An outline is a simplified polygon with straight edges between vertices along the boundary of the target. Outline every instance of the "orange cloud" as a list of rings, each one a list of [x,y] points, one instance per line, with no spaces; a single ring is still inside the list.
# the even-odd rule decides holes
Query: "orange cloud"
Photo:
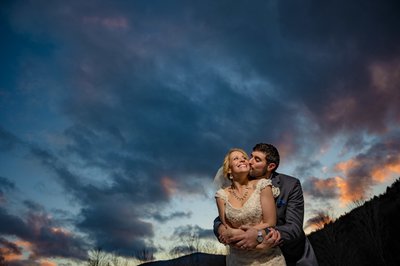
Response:
[[[40,262],[40,265],[43,266],[56,266],[57,264],[56,263],[51,261],[44,260]]]
[[[172,179],[168,177],[164,177],[161,179],[161,183],[165,192],[170,196],[176,193],[178,189],[178,186],[176,182]]]
[[[374,169],[372,173],[373,180],[377,182],[383,182],[387,180],[387,177],[394,173],[396,174],[400,174],[400,163],[396,163],[398,164],[390,164],[383,167],[382,168]]]
[[[337,186],[337,183],[335,179],[317,179],[319,180],[315,180],[314,185],[317,190],[322,191],[328,189],[326,188],[330,189],[333,188]]]
[[[359,163],[355,160],[347,160],[349,161],[338,163],[335,167],[335,169],[342,172],[346,174],[352,169],[359,166]]]
[[[365,192],[364,186],[353,185],[353,187],[349,182],[349,181],[340,176],[336,176],[331,178],[325,179],[320,179],[314,178],[312,181],[312,188],[310,191],[311,194],[317,197],[327,198],[339,196],[339,200],[341,205],[345,206],[349,202],[359,200],[364,198]]]
[[[339,177],[335,177],[336,182],[340,193],[340,199],[342,204],[363,199],[364,199],[366,193],[369,188],[377,183],[382,183],[391,178],[393,174],[400,174],[400,157],[395,155],[390,155],[390,151],[386,157],[379,157],[379,160],[372,156],[363,156],[343,162],[339,163],[335,166],[335,170],[342,172],[345,178]]]
[[[24,251],[29,251],[32,245],[31,244],[31,243],[25,241],[17,240],[18,241],[10,242],[11,243],[18,247],[18,249],[23,248],[22,252],[17,252],[16,250],[5,247],[0,247],[0,253],[4,258],[6,262],[13,261],[22,260],[24,256]]]
[[[8,262],[12,261],[21,260],[23,255],[23,254],[8,253],[8,250],[1,248],[0,249],[0,254],[4,254],[1,256],[3,256],[5,261]]]
[[[314,217],[308,220],[306,224],[306,231],[309,232],[315,231],[320,229],[324,228],[325,225],[335,220],[332,217],[327,214],[320,212],[322,213],[319,213]]]
[[[26,241],[20,240],[19,240],[15,241],[15,243],[16,245],[24,247],[26,249],[30,250],[32,246],[32,243]]]
[[[335,178],[337,189],[338,187],[340,198],[340,202],[342,206],[346,205],[349,201],[350,202],[363,198],[364,194],[365,193],[357,193],[357,190],[353,190],[349,185],[349,184],[346,180],[339,176],[336,176]]]

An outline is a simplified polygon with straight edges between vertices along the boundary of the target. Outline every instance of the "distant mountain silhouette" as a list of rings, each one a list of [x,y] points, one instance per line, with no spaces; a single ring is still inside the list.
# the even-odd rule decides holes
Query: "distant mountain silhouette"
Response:
[[[140,264],[140,266],[196,266],[218,266],[225,265],[225,257],[224,255],[220,255],[200,253],[192,253],[194,254],[187,255],[174,259],[163,261],[159,261],[151,262]]]
[[[311,233],[308,237],[313,247],[319,262],[320,266],[344,266],[349,265],[363,266],[372,265],[381,266],[385,265],[389,266],[400,265],[400,177],[391,186],[387,188],[385,194],[375,197],[361,206],[357,207],[347,214],[342,216],[335,221],[328,224],[321,230]],[[140,264],[142,266],[225,266],[225,256],[201,253],[194,253],[182,257],[166,261],[159,261]]]

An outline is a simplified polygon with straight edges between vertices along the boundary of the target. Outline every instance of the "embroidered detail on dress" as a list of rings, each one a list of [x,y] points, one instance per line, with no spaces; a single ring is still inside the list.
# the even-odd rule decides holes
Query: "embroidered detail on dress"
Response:
[[[215,197],[216,198],[221,198],[226,202],[228,201],[228,197],[225,191],[223,190],[225,189],[220,189],[216,192]]]
[[[266,187],[267,186],[271,186],[272,190],[273,197],[276,198],[280,195],[280,191],[279,187],[277,187],[273,186],[271,179],[262,179],[258,182],[258,186],[259,185],[261,189]]]

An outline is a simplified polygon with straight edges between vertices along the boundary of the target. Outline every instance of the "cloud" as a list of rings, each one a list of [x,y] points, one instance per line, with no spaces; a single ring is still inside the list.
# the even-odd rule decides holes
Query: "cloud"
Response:
[[[0,208],[0,222],[2,226],[0,230],[0,234],[5,235],[12,235],[28,243],[28,250],[33,260],[45,257],[57,257],[70,258],[85,259],[88,247],[84,239],[77,236],[58,226],[57,221],[53,219],[45,212],[38,210],[37,205],[28,211],[25,216],[21,218],[8,212],[5,208]],[[20,254],[15,252],[15,250],[23,250],[18,245],[9,241],[6,244],[6,240],[2,238],[3,245],[6,245],[9,250],[11,246],[19,248],[13,250],[13,254],[18,255]]]
[[[398,153],[400,146],[400,141],[398,132],[394,131],[381,138],[376,138],[365,151],[357,154],[348,160],[340,162],[335,165],[334,169],[339,175],[331,178],[321,179],[314,177],[308,178],[304,183],[304,191],[314,197],[324,199],[333,199],[338,197],[343,204],[366,199],[373,186],[389,180],[394,175],[400,174],[400,157]]]
[[[180,226],[175,228],[171,238],[175,240],[176,244],[170,251],[171,254],[178,255],[187,254],[195,252],[202,248],[202,240],[208,241],[211,239],[216,239],[212,229],[204,229],[196,225],[187,225],[185,226]]]
[[[215,236],[212,229],[204,229],[200,227],[197,225],[185,225],[187,226],[182,226],[174,228],[173,236],[181,240],[185,240],[186,241],[189,239],[195,238],[199,239],[206,238],[215,238]]]
[[[277,143],[280,149],[290,156],[311,146],[303,144],[308,133],[327,141],[337,131],[356,132],[367,129],[372,132],[386,128],[389,122],[385,118],[391,113],[397,113],[393,90],[376,90],[377,85],[395,84],[397,68],[389,67],[397,64],[383,62],[383,55],[397,52],[395,46],[385,47],[378,37],[365,43],[369,31],[357,24],[343,28],[337,26],[336,19],[329,12],[343,7],[340,3],[329,3],[330,10],[314,2],[301,6],[277,2],[265,3],[261,1],[252,5],[230,4],[229,12],[220,15],[227,2],[214,3],[212,8],[201,3],[179,4],[179,12],[173,8],[174,4],[155,6],[145,16],[138,10],[151,8],[145,3],[128,4],[120,3],[98,5],[89,11],[77,3],[54,5],[32,10],[28,4],[11,12],[14,24],[34,35],[39,28],[55,40],[69,41],[58,56],[71,58],[62,65],[66,73],[63,106],[64,113],[75,123],[71,128],[86,124],[86,130],[81,137],[86,138],[95,133],[99,137],[113,129],[121,140],[127,140],[125,148],[135,150],[144,157],[165,158],[172,149],[175,155],[170,163],[186,170],[199,172],[219,162],[218,156],[234,145],[246,148],[261,140]],[[364,6],[368,19],[359,16],[360,22],[373,26],[368,30],[380,33],[383,40],[397,40],[393,33],[395,26],[387,27],[385,23],[394,22],[395,13],[389,3],[378,6],[382,14],[370,7]],[[191,150],[210,154],[208,160],[202,160],[195,166],[185,159],[192,157]],[[351,4],[343,16],[343,21],[351,21],[357,12],[356,4]],[[104,25],[125,29],[117,36]],[[373,117],[365,115],[364,106],[375,108]],[[90,27],[80,27],[82,23],[105,26],[96,30]],[[393,73],[377,79],[382,70],[389,70]],[[34,27],[30,20],[47,25],[47,27]],[[252,19],[226,19],[245,17],[252,13]],[[240,106],[240,112],[229,107]],[[239,126],[233,125],[228,121],[237,121]],[[323,29],[331,29],[330,35]],[[58,28],[64,29],[62,36]],[[298,123],[303,118],[304,124]],[[185,150],[192,145],[193,149]]]
[[[21,140],[14,135],[10,132],[1,126],[0,127],[0,151],[2,152],[6,152],[14,149],[17,145],[21,143]]]
[[[396,133],[376,142],[366,151],[345,162],[338,163],[336,166],[336,170],[343,173],[346,178],[345,183],[342,187],[341,194],[341,198],[343,202],[365,199],[367,191],[371,189],[373,185],[381,183],[387,180],[391,175],[400,173],[400,157],[398,153],[399,147],[399,138]]]
[[[4,177],[0,176],[0,204],[6,201],[5,195],[4,195],[6,191],[10,191],[15,189],[15,183]]]
[[[327,224],[328,224],[334,221],[334,220],[329,214],[325,213],[322,211],[321,211],[318,213],[313,217],[307,220],[305,224],[305,230],[313,231],[321,229]]]
[[[132,203],[123,200],[123,198],[117,200],[111,196],[104,196],[104,198],[99,198],[89,206],[82,209],[80,215],[83,218],[75,224],[81,231],[86,232],[94,242],[96,246],[101,248],[105,251],[114,252],[125,255],[131,255],[135,251],[139,251],[145,249],[153,249],[153,247],[146,245],[144,239],[153,237],[153,225],[140,219],[141,215],[136,214],[137,210]]]
[[[76,228],[89,234],[95,246],[100,246],[105,250],[111,252],[117,250],[122,254],[130,255],[133,250],[139,250],[153,247],[146,247],[145,238],[153,237],[153,229],[151,224],[143,221],[139,218],[154,215],[141,208],[146,204],[155,206],[157,196],[161,202],[167,196],[156,192],[152,198],[150,191],[157,191],[156,183],[152,186],[144,183],[142,189],[137,189],[139,182],[145,182],[147,178],[135,180],[124,174],[114,175],[112,168],[109,173],[113,181],[110,185],[100,184],[96,186],[85,182],[85,177],[70,170],[67,158],[61,160],[58,154],[39,147],[21,142],[19,148],[35,159],[48,169],[57,175],[64,189],[69,192],[69,196],[81,205],[80,219],[74,221]],[[83,258],[80,253],[68,246],[81,248],[82,243],[78,243],[62,230],[54,230],[50,228],[51,221],[41,214],[35,215],[43,212],[43,207],[32,201],[26,200],[25,204],[32,212],[28,217],[31,225],[38,223],[37,228],[42,228],[44,222],[48,230],[41,229],[42,232],[54,237],[54,241],[60,241],[60,245],[55,245],[51,248],[43,248],[47,243],[31,235],[32,233],[23,220],[15,216],[9,215],[4,210],[4,215],[0,217],[0,221],[10,224],[10,229],[1,233],[15,233],[23,239],[36,240],[32,251],[39,256],[54,254],[64,257],[74,253],[79,258]],[[10,187],[11,182],[1,179],[6,187]],[[63,253],[59,249],[61,243],[65,244]],[[115,206],[116,201],[121,202],[119,207]],[[16,233],[17,230],[25,230],[25,232]],[[38,229],[34,235],[39,234]],[[142,205],[136,205],[140,201]],[[17,228],[11,228],[13,224]]]
[[[58,257],[78,259],[85,259],[88,246],[85,240],[63,228],[63,223],[54,218],[46,211],[42,205],[30,200],[23,201],[26,211],[24,215],[16,215],[11,213],[4,207],[11,207],[9,206],[0,207],[0,224],[2,224],[0,231],[0,235],[13,236],[20,240],[14,241],[10,241],[2,236],[0,243],[5,248],[0,248],[3,256],[10,265],[18,265],[18,263],[26,264],[32,264],[36,263],[38,259],[49,257]],[[3,177],[0,181],[3,187],[14,189],[15,185]],[[23,262],[21,258],[22,251],[27,252],[30,256],[29,261]]]
[[[338,183],[336,178],[319,179],[320,178],[314,177],[309,177],[311,178],[307,178],[303,184],[303,188],[304,192],[311,196],[318,198],[329,199],[335,199],[338,195],[339,194],[338,187]]]
[[[22,255],[22,249],[15,244],[2,237],[0,237],[0,262],[17,259],[21,257]]]
[[[42,261],[41,262],[41,266],[55,266],[58,265],[54,262],[48,260],[44,260]]]
[[[24,221],[18,217],[10,214],[3,208],[0,208],[0,220],[1,224],[5,225],[7,225],[1,228],[1,233],[7,235],[14,235],[28,236],[30,235],[29,230],[26,225]]]
[[[321,169],[322,167],[322,166],[321,162],[317,161],[306,161],[305,163],[298,166],[297,166],[295,170],[296,176],[302,177],[306,177],[311,175],[312,171],[315,169]]]
[[[179,212],[174,212],[169,215],[162,215],[158,213],[154,214],[153,217],[156,220],[163,223],[173,219],[188,218],[189,218],[193,215],[192,214],[191,212],[185,212],[177,211]]]

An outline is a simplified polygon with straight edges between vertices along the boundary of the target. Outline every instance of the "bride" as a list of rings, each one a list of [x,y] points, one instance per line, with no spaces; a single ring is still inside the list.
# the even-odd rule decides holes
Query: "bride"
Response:
[[[257,242],[263,243],[266,228],[275,226],[276,222],[276,213],[274,197],[279,196],[279,189],[272,186],[271,180],[267,179],[253,180],[249,180],[248,176],[250,168],[247,153],[241,149],[234,148],[227,153],[224,159],[221,176],[221,171],[217,174],[216,181],[220,183],[220,188],[215,194],[220,220],[227,230],[234,230],[244,225],[252,226],[258,230]],[[228,253],[226,257],[226,265],[231,266],[258,265],[262,266],[277,265],[286,265],[284,258],[279,247],[275,247],[267,250],[254,249],[248,250],[243,246],[237,249],[234,245],[230,245]]]

